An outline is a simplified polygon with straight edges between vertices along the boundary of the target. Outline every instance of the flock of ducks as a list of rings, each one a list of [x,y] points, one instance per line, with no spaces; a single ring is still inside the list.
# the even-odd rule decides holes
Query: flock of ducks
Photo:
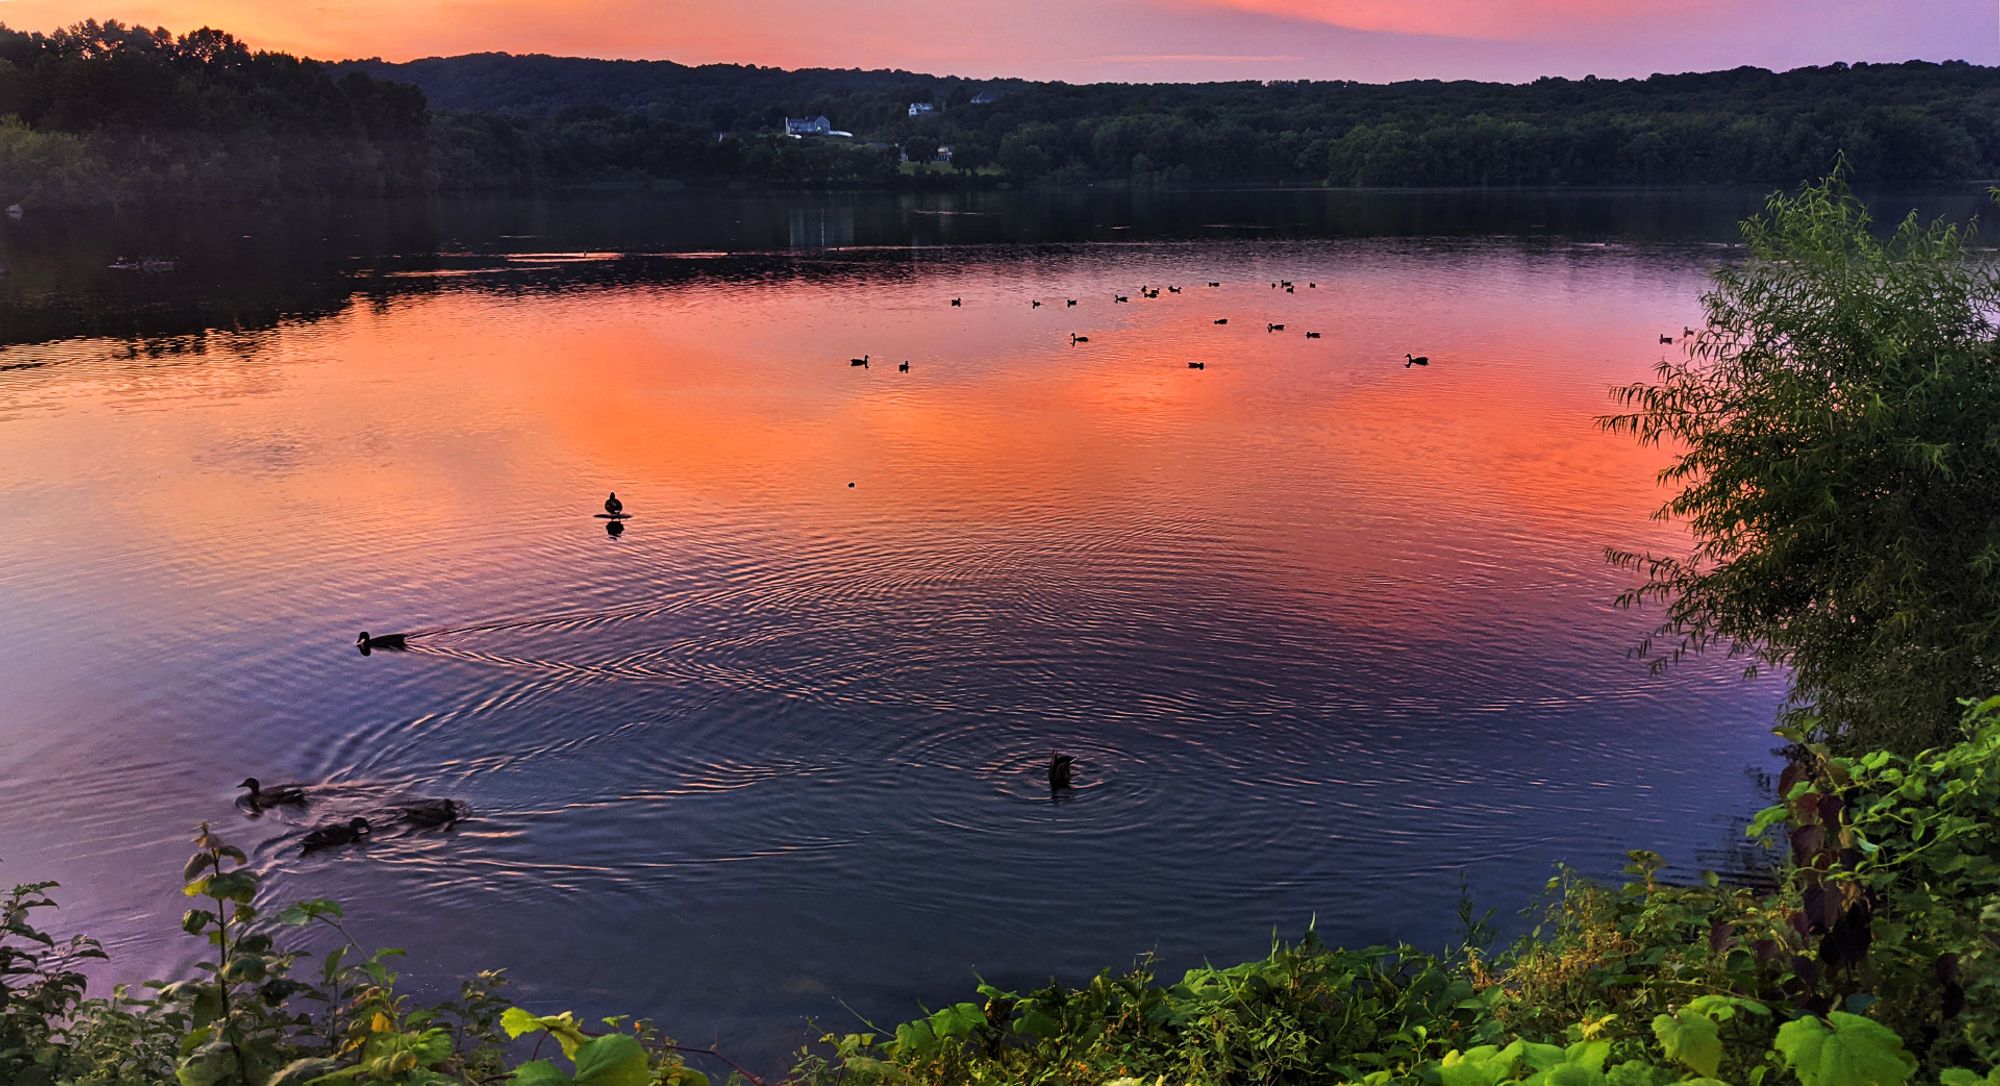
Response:
[[[1141,297],[1151,299],[1159,298],[1163,290],[1170,294],[1182,294],[1183,288],[1177,285],[1161,287],[1142,285],[1137,290]],[[1271,281],[1271,288],[1295,294],[1297,284],[1287,278]],[[871,369],[872,354],[866,354],[848,360],[851,368]],[[1430,365],[1428,356],[1415,356],[1406,352],[1405,368]],[[1071,332],[1070,345],[1075,347],[1090,343],[1090,337]],[[1286,332],[1286,324],[1277,322],[1266,322],[1267,333]],[[1131,295],[1112,292],[1111,297],[1113,304],[1130,303]],[[1316,330],[1306,330],[1303,336],[1310,341],[1323,339],[1323,332]],[[1191,370],[1206,370],[1206,361],[1189,361],[1186,366]],[[1080,304],[1080,299],[1064,297],[1064,308],[1077,308]],[[949,299],[950,308],[963,308],[963,297],[954,296]],[[911,363],[905,359],[896,367],[900,373],[911,372]],[[1044,299],[1031,298],[1028,303],[1032,309],[1043,308]],[[1215,326],[1229,325],[1229,318],[1217,318],[1212,321]],[[1220,281],[1206,281],[1207,288],[1220,288]],[[1316,289],[1317,283],[1309,281],[1305,284],[1308,289]],[[1664,337],[1661,342],[1672,342]]]
[[[463,805],[449,798],[427,798],[390,805],[383,813],[398,823],[418,829],[452,829],[467,811]],[[247,791],[237,802],[253,814],[284,808],[303,808],[309,804],[308,789],[299,785],[263,786],[256,777],[248,777],[237,786]],[[374,826],[368,818],[357,816],[342,822],[325,823],[311,829],[301,840],[301,855],[371,840]]]

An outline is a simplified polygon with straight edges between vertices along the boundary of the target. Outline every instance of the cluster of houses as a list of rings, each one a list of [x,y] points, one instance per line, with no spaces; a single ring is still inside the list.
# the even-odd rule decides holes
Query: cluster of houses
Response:
[[[853,133],[834,128],[829,118],[824,115],[805,118],[784,118],[783,134],[792,138],[804,138],[809,136],[853,139]],[[915,118],[936,113],[938,109],[934,102],[910,102],[908,106],[908,117]],[[983,91],[969,100],[969,106],[991,106],[1000,99],[993,91]],[[938,161],[951,162],[952,147],[944,146],[939,148]]]

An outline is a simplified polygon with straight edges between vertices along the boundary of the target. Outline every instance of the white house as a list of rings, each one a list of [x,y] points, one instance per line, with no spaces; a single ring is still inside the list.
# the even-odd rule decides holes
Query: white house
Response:
[[[908,105],[908,115],[912,118],[935,112],[935,104],[928,102],[913,102]]]
[[[811,118],[786,118],[784,122],[785,134],[796,138],[808,135],[831,135],[834,131],[828,118],[823,115]]]

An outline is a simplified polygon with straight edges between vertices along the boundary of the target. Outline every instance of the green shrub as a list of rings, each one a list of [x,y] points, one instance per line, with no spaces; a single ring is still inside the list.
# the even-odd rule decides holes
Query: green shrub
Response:
[[[1715,645],[1791,671],[1795,707],[1810,711],[1816,732],[1850,750],[1881,748],[1907,752],[1948,741],[1957,715],[1955,693],[2000,688],[2000,460],[2000,347],[1991,318],[2000,310],[2000,264],[1971,256],[1968,230],[1905,218],[1885,241],[1871,233],[1868,213],[1837,175],[1794,196],[1772,196],[1767,217],[1744,223],[1748,260],[1719,271],[1704,300],[1705,329],[1685,342],[1686,358],[1661,363],[1656,381],[1616,390],[1626,411],[1603,420],[1604,426],[1677,451],[1661,480],[1677,489],[1659,515],[1690,527],[1695,543],[1687,554],[1609,554],[1645,578],[1621,603],[1664,605],[1664,621],[1639,650],[1663,662]]]

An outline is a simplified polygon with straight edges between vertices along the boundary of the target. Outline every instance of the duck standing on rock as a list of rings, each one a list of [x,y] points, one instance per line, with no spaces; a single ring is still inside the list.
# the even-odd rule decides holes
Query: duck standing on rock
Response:
[[[332,823],[315,828],[303,838],[301,852],[310,853],[318,850],[357,843],[367,840],[372,832],[370,825],[366,818],[356,817],[344,823]]]
[[[238,787],[248,789],[248,794],[240,799],[252,810],[259,812],[281,806],[302,806],[308,801],[304,789],[296,786],[278,786],[267,789],[262,788],[257,778],[248,776]]]

